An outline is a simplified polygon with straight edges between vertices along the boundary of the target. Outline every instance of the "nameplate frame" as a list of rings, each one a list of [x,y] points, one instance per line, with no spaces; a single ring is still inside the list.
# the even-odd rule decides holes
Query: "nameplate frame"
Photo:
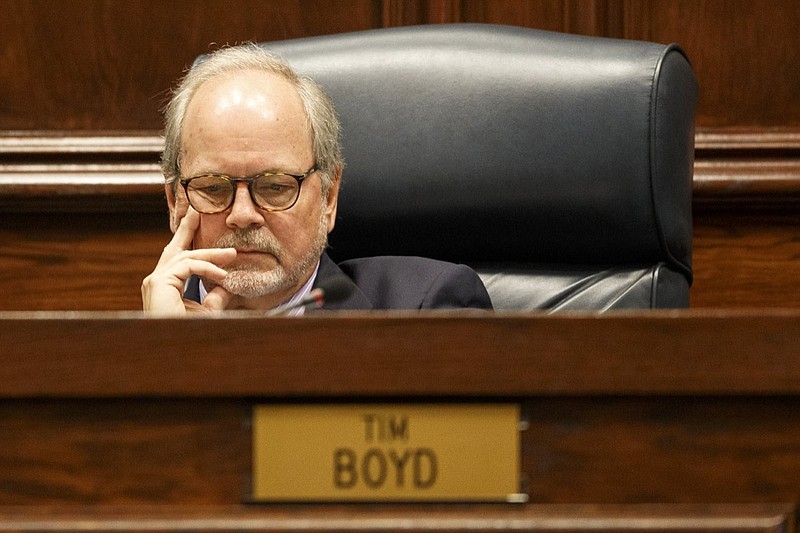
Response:
[[[252,502],[337,502],[360,501],[399,502],[526,502],[528,496],[520,492],[520,406],[512,403],[277,404],[259,405],[253,407],[253,447]]]

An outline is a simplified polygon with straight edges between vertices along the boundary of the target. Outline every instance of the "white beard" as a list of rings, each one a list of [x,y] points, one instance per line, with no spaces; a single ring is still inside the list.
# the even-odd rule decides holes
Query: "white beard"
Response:
[[[273,255],[278,263],[271,270],[262,270],[250,265],[242,265],[226,268],[228,274],[219,284],[230,293],[247,298],[256,298],[290,289],[301,284],[308,273],[318,262],[327,245],[327,225],[321,211],[320,220],[315,239],[306,254],[295,265],[285,265],[285,249],[272,235],[257,228],[241,229],[220,238],[211,246],[216,248],[245,247]],[[210,289],[214,286],[204,279],[204,285]]]
[[[270,271],[262,271],[254,268],[240,267],[228,270],[228,274],[219,284],[230,293],[247,298],[257,298],[275,292],[289,288],[294,282],[281,265],[278,265]]]

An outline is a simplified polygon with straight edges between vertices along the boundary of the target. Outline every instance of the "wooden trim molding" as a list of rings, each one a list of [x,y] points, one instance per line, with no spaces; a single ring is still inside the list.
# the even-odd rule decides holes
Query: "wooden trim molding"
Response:
[[[118,132],[82,134],[71,132],[9,132],[0,137],[0,208],[12,212],[26,212],[43,210],[116,210],[126,207],[139,210],[146,204],[163,211],[163,182],[159,162],[164,139],[152,132]],[[695,145],[694,186],[695,204],[705,207],[754,204],[785,207],[800,204],[800,130],[763,131],[759,130],[713,131],[697,131]]]
[[[9,132],[0,137],[0,194],[37,196],[39,192],[49,195],[55,186],[63,185],[63,194],[106,194],[116,189],[140,191],[142,187],[163,186],[159,163],[163,142],[162,138],[149,132],[120,133],[76,135],[70,132],[20,133]]]
[[[49,154],[53,155],[62,154],[127,154],[149,155],[153,153],[159,153],[163,145],[163,139],[151,132],[99,133],[92,132],[82,135],[72,132],[58,132],[54,133],[40,132],[15,132],[11,131],[4,134],[0,139],[0,157],[4,159],[25,154]]]
[[[771,130],[756,130],[739,129],[731,131],[699,130],[695,137],[694,193],[695,205],[702,207],[723,207],[735,204],[739,207],[762,207],[766,204],[775,207],[797,206],[800,201],[800,130],[791,129]]]
[[[783,161],[779,160],[753,161],[731,161],[697,160],[694,169],[694,197],[696,201],[707,203],[741,200],[762,200],[780,204],[800,202],[800,160]]]
[[[789,150],[800,151],[800,130],[789,129],[773,130],[755,130],[739,129],[734,131],[698,130],[695,136],[696,151],[705,152],[714,150],[731,151],[751,150],[762,151],[769,149]]]
[[[83,134],[71,132],[8,132],[0,137],[0,208],[5,212],[71,212],[164,210],[163,180],[159,163],[164,140],[151,132],[118,132]]]
[[[365,507],[354,505],[320,506],[316,505],[255,507],[235,506],[137,506],[128,508],[109,506],[83,506],[78,509],[36,506],[0,507],[0,531],[117,532],[161,531],[165,532],[290,531],[329,532],[333,531],[368,532],[430,531],[443,532],[470,531],[590,532],[639,532],[643,531],[716,533],[720,531],[735,533],[786,533],[794,530],[794,510],[792,504],[719,504],[715,505],[673,504],[603,505],[553,504],[516,507],[479,505],[437,506],[406,505]]]

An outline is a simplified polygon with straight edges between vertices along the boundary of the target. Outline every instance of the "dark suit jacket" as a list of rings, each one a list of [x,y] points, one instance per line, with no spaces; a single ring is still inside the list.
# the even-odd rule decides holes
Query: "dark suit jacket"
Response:
[[[467,266],[418,257],[394,256],[383,256],[348,260],[336,265],[327,254],[323,254],[314,287],[318,286],[324,280],[343,275],[350,280],[352,287],[349,296],[342,301],[326,303],[322,309],[339,310],[363,310],[370,309],[391,310],[450,308],[492,308],[491,300],[482,282],[476,273]]]
[[[477,274],[467,266],[418,257],[384,256],[349,260],[336,265],[325,252],[321,258],[319,270],[314,284],[314,288],[325,281],[338,276],[345,276],[351,288],[348,296],[340,301],[327,303],[322,307],[328,310],[400,310],[450,308],[492,308],[490,297]],[[194,276],[188,281],[185,298],[199,301],[198,279]]]

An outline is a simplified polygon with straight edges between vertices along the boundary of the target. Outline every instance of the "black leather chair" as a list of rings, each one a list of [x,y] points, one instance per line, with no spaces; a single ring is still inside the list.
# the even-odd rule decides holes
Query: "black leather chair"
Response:
[[[382,254],[420,255],[469,264],[481,274],[497,310],[658,308],[688,306],[691,280],[691,204],[696,78],[679,46],[571,35],[514,27],[471,24],[451,24],[394,28],[265,43],[261,45],[287,58],[299,72],[315,77],[334,99],[342,121],[346,164],[337,225],[331,237],[331,255],[336,260]]]

